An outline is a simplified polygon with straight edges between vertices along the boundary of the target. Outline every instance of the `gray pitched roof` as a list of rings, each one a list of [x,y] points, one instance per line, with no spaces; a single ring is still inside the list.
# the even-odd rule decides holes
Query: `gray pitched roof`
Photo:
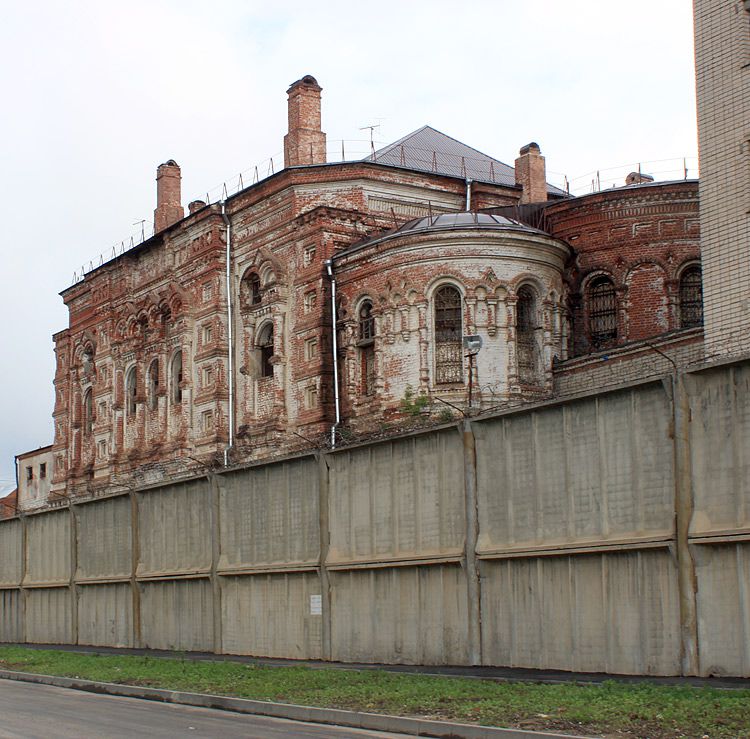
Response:
[[[380,164],[465,178],[480,181],[512,186],[516,184],[514,168],[467,145],[425,124],[425,126],[378,150],[372,155],[367,157],[362,161],[374,161]],[[548,185],[548,192],[563,194],[560,189]]]

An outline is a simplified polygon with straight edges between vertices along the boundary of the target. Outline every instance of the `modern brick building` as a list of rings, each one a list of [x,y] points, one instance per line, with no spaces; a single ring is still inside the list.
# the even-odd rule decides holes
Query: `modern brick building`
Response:
[[[89,273],[61,294],[70,312],[69,327],[55,335],[57,361],[51,496],[82,495],[222,465],[285,454],[310,444],[343,443],[355,436],[397,428],[405,417],[434,423],[469,409],[475,411],[547,397],[576,384],[569,378],[624,351],[626,357],[652,351],[644,343],[658,336],[669,345],[700,345],[702,316],[697,182],[654,183],[640,176],[621,188],[574,198],[546,183],[544,158],[537,143],[523,146],[513,168],[427,126],[360,161],[328,163],[321,123],[321,87],[308,75],[289,87],[289,129],[284,139],[285,169],[217,203],[191,202],[186,215],[181,202],[179,166],[171,159],[158,167],[154,236]]]
[[[694,0],[697,99],[701,188],[700,210],[704,271],[707,354],[721,356],[746,351],[750,340],[750,2],[746,0]]]

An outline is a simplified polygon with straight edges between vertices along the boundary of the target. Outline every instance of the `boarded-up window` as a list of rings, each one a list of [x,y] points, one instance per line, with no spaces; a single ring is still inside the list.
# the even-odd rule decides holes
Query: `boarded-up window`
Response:
[[[136,394],[137,390],[136,381],[136,368],[132,367],[128,372],[126,376],[125,389],[125,394],[126,412],[128,421],[134,420],[136,412]]]
[[[370,344],[361,348],[361,362],[362,384],[362,392],[366,395],[372,395],[375,391],[375,358],[374,345]]]
[[[242,307],[247,308],[251,308],[260,305],[262,301],[260,276],[254,272],[249,272],[243,276],[240,288],[241,302]]]
[[[679,295],[680,305],[680,327],[687,328],[701,326],[703,321],[702,275],[700,266],[694,265],[684,270],[680,279]]]
[[[180,404],[182,401],[182,389],[181,385],[183,380],[183,373],[182,352],[178,351],[172,359],[170,376],[171,390],[171,397],[174,404]]]
[[[273,377],[273,364],[270,362],[274,354],[273,327],[270,323],[261,332],[258,339],[258,347],[260,351],[260,377]]]
[[[85,435],[91,435],[93,428],[93,403],[92,390],[88,389],[85,394],[83,404],[84,423],[83,425]]]
[[[590,284],[588,290],[588,311],[590,339],[593,348],[605,347],[615,342],[617,338],[617,304],[615,288],[613,283],[609,278],[602,276],[594,279]]]
[[[517,314],[517,349],[519,378],[522,383],[532,384],[538,382],[538,352],[536,336],[538,328],[537,308],[535,295],[531,288],[524,286],[519,289],[516,308]]]
[[[461,313],[462,309],[460,292],[454,287],[447,285],[436,290],[434,301],[435,333],[435,354],[436,384],[449,384],[462,382],[463,378],[462,319]]]
[[[156,410],[158,406],[159,374],[159,363],[158,359],[154,359],[151,363],[148,374],[149,392],[148,402],[150,411]]]

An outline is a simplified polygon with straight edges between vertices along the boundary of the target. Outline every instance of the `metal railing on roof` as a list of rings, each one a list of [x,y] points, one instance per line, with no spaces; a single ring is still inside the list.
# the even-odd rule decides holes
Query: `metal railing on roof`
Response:
[[[500,172],[502,164],[488,157],[469,157],[404,145],[392,146],[385,155],[379,155],[376,147],[384,143],[368,139],[338,140],[330,141],[327,147],[327,162],[332,164],[365,160],[429,172],[447,172],[453,176],[464,177],[500,184],[509,184],[507,175]],[[570,178],[565,174],[547,170],[548,183],[570,195],[577,196],[625,185],[625,179],[632,171],[651,176],[657,181],[698,178],[698,157],[679,157],[617,166],[600,169]],[[283,168],[283,153],[277,151],[274,155],[240,172],[191,200],[202,200],[207,205],[219,202],[271,176]],[[74,272],[71,285],[78,283],[90,272],[115,259],[154,236],[154,221],[144,219],[133,223],[140,227],[126,238],[114,244]]]

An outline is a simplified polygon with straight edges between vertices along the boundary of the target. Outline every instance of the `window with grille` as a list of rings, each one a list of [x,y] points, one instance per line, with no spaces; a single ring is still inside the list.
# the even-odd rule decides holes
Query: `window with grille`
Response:
[[[687,328],[701,326],[703,321],[702,271],[700,266],[696,265],[686,268],[681,275],[679,289],[680,313],[680,327]]]
[[[358,335],[359,341],[369,341],[374,339],[375,335],[375,326],[374,317],[372,313],[373,304],[369,301],[365,301],[359,309],[359,330]]]
[[[608,346],[617,340],[617,304],[615,288],[613,282],[608,278],[603,276],[594,279],[590,284],[588,290],[588,308],[589,330],[592,347],[597,348]]]
[[[519,377],[521,382],[532,384],[538,381],[538,353],[536,335],[538,324],[535,295],[531,288],[525,286],[519,289],[516,307],[517,315],[517,336],[516,334]]]
[[[447,384],[463,382],[462,314],[461,293],[455,288],[447,284],[436,291],[434,301],[435,335],[435,356],[436,384]]]

